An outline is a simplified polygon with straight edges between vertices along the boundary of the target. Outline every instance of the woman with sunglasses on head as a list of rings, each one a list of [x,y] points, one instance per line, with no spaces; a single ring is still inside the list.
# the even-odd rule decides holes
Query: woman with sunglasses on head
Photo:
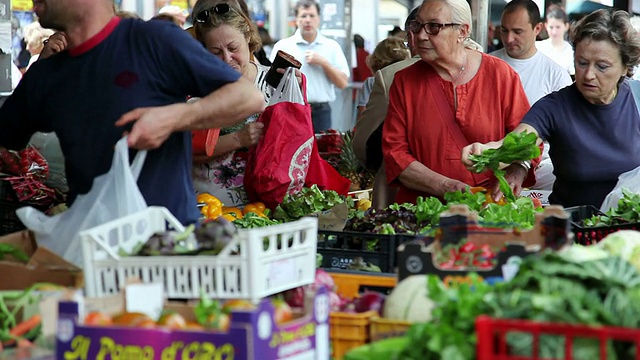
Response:
[[[413,34],[414,47],[421,60],[396,74],[389,95],[389,107],[383,129],[383,153],[389,183],[399,186],[396,202],[414,202],[418,196],[433,196],[442,197],[447,192],[465,189],[469,186],[488,186],[495,180],[491,175],[470,173],[461,162],[461,148],[482,138],[488,141],[500,139],[516,127],[529,108],[528,100],[517,75],[508,64],[501,60],[481,52],[478,45],[470,39],[472,18],[470,7],[466,0],[424,0],[415,20],[409,22],[409,29]],[[511,166],[507,171],[507,180],[521,184],[525,177],[533,182],[534,177],[529,164]]]
[[[260,39],[256,28],[246,16],[227,3],[219,3],[194,15],[194,30],[196,38],[208,50],[254,83],[263,93],[267,103],[270,91],[264,80],[269,69],[250,60],[250,54],[261,46]],[[212,157],[203,156],[194,158],[194,184],[197,193],[209,193],[217,197],[227,206],[236,206],[246,204],[248,200],[243,188],[243,180],[247,153],[246,148],[254,146],[262,134],[264,124],[256,122],[259,114],[255,114],[236,127],[220,129],[220,137],[217,142]]]
[[[269,68],[258,63],[252,59],[251,54],[261,46],[260,36],[256,27],[248,17],[230,3],[220,3],[195,15],[194,31],[197,39],[211,52],[255,84],[264,95],[266,105],[274,89],[264,81]],[[243,185],[246,160],[248,153],[246,149],[256,145],[262,134],[264,125],[256,121],[260,114],[253,114],[244,122],[234,127],[221,129],[219,139],[215,147],[213,157],[203,156],[195,159],[194,174],[194,182],[197,193],[207,192],[217,197],[227,206],[245,205],[248,201]]]

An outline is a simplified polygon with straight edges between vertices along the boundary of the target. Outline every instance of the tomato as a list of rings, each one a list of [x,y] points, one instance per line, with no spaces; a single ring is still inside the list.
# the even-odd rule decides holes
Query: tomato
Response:
[[[282,324],[290,321],[293,319],[293,315],[291,307],[282,299],[272,299],[272,303],[275,309],[274,314],[274,319],[277,324]]]
[[[250,212],[252,212],[258,214],[258,215],[262,213],[256,205],[252,204],[248,204],[244,207],[243,212],[244,216],[245,215]]]
[[[187,326],[186,321],[183,316],[175,312],[166,312],[162,314],[157,323],[158,326],[165,327],[171,329],[185,329]]]
[[[222,207],[222,213],[223,215],[228,214],[234,216],[234,220],[237,219],[242,219],[243,217],[243,215],[242,210],[236,207]]]
[[[109,315],[99,312],[89,312],[86,316],[84,322],[85,325],[96,326],[107,326],[112,324],[112,319]]]
[[[471,253],[476,250],[476,245],[470,242],[466,242],[460,249],[461,252],[466,253]]]
[[[205,328],[209,329],[225,331],[229,330],[231,320],[230,316],[226,312],[220,311],[215,311],[208,316],[206,320]]]
[[[113,317],[113,325],[129,326],[136,327],[143,325],[149,325],[150,321],[155,327],[155,322],[147,315],[142,313],[136,312],[126,312]]]
[[[231,300],[229,300],[225,302],[222,309],[226,311],[239,310],[253,310],[256,308],[254,304],[247,300],[235,299]]]

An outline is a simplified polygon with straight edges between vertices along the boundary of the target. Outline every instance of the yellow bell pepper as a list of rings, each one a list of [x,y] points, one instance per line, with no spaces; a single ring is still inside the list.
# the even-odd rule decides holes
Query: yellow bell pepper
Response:
[[[214,205],[216,204],[210,204],[203,206],[200,210],[203,215],[209,219],[215,219],[221,215],[222,215],[222,208],[219,206]]]
[[[223,215],[228,214],[232,215],[237,219],[242,219],[243,215],[242,211],[240,208],[236,207],[222,207],[222,213]]]
[[[357,210],[364,211],[368,210],[371,207],[372,203],[369,199],[359,199],[356,205]]]
[[[216,197],[208,193],[201,193],[197,195],[197,201],[198,203],[213,204],[219,207],[223,206],[222,202]]]

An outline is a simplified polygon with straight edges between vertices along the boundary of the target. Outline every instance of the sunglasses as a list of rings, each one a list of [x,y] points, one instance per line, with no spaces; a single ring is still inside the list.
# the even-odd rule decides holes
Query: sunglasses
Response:
[[[432,35],[437,35],[441,29],[449,26],[452,27],[456,26],[460,26],[462,24],[450,23],[437,23],[431,22],[421,23],[415,20],[409,21],[408,28],[413,34],[418,34],[423,28],[427,34]]]
[[[205,23],[209,18],[212,14],[221,15],[226,14],[233,10],[230,5],[225,3],[221,3],[207,10],[204,10],[197,14],[195,18],[196,22],[201,23]]]

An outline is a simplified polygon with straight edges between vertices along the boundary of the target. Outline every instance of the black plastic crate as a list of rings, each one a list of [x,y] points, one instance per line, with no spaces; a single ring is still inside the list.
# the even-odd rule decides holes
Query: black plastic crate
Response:
[[[319,230],[318,235],[318,243],[317,252],[323,256],[321,268],[348,270],[356,258],[361,257],[364,262],[378,266],[382,272],[393,273],[396,271],[397,261],[396,249],[400,244],[413,241],[419,241],[420,237],[409,235],[398,234],[392,235],[356,232]]]
[[[635,223],[621,224],[609,226],[587,227],[584,226],[583,221],[595,215],[605,215],[598,209],[591,205],[586,205],[582,206],[578,206],[564,209],[571,215],[571,220],[572,230],[574,234],[574,242],[583,245],[591,245],[600,241],[610,234],[622,230],[640,230],[640,223]]]

